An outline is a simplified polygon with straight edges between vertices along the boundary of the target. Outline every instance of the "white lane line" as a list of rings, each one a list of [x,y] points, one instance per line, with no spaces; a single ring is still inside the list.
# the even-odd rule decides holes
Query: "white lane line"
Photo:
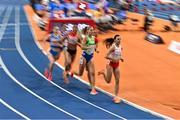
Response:
[[[156,112],[143,107],[134,103],[122,98],[122,99],[125,103],[138,109],[151,114],[155,116],[163,118],[169,120],[175,120],[172,118],[167,116]],[[98,87],[96,87],[96,89],[111,97],[114,97],[115,95],[102,89]],[[75,75],[74,77],[81,82],[89,86],[90,86],[90,84],[84,80],[79,77]],[[62,69],[64,70],[64,67],[57,62],[56,61],[56,65]]]
[[[11,106],[10,105],[0,98],[0,103],[1,103],[12,111],[14,112],[23,118],[27,120],[31,120],[31,119],[20,112]]]
[[[151,114],[158,117],[161,117],[168,120],[175,120],[172,118],[167,116],[156,112],[141,106],[129,101],[125,99],[122,99],[123,101],[129,105],[134,107],[138,109]],[[31,32],[33,35],[33,39],[38,47],[42,52],[43,54],[47,55],[47,53],[46,53],[38,42],[34,32],[30,26]],[[102,89],[98,87],[95,88],[107,95],[111,97],[112,97],[116,96],[114,95],[113,94]],[[89,83],[79,77],[75,75],[74,77],[81,82],[89,86],[90,86]],[[57,66],[64,70],[64,67],[57,62],[56,61],[56,65],[59,65]],[[31,25],[31,21],[30,23],[29,18],[28,20]],[[28,18],[27,13],[26,16]]]
[[[63,112],[72,117],[76,119],[80,120],[80,118],[64,110],[59,107],[58,107],[50,102],[41,97],[33,92],[18,81],[9,71],[4,64],[1,58],[1,62],[0,62],[2,66],[6,73],[10,76],[13,81],[14,81],[27,91],[41,100],[53,107],[61,111],[62,112]],[[15,13],[16,17],[15,17],[16,19],[15,20],[17,24],[15,27],[15,36],[16,34],[15,41],[16,47],[18,47],[17,49],[19,49],[19,47],[17,46],[19,46],[18,42],[20,38],[20,34],[19,21],[19,14],[20,16],[19,11],[20,10],[19,7],[16,7],[15,9]]]
[[[0,62],[1,66],[8,76],[16,83],[23,88],[23,89],[31,94],[44,102],[51,106],[64,113],[78,120],[82,120],[76,116],[72,115],[71,113],[67,112],[64,110],[56,106],[50,102],[46,100],[40,96],[33,92],[29,89],[26,87],[13,76],[8,69],[4,63],[1,57],[0,55]]]
[[[9,23],[5,26],[15,26],[17,24],[13,23]],[[30,24],[24,23],[19,24],[22,26],[25,26]],[[6,25],[4,25],[4,24],[0,24],[1,27]]]
[[[4,5],[3,7],[0,7],[0,17],[1,15],[4,11],[5,9]]]
[[[15,30],[14,26],[9,28],[9,29],[8,26],[6,26],[6,30],[3,35],[14,35],[14,30]],[[4,36],[3,36],[4,37]],[[8,36],[9,37],[9,36]],[[11,37],[11,36],[10,36]]]
[[[4,18],[2,23],[5,25],[1,27],[0,32],[0,42],[1,42],[3,35],[6,29],[9,18],[12,11],[12,6],[10,7],[8,6],[7,10],[4,16],[8,16],[5,18]]]
[[[8,27],[7,25],[6,32],[11,32],[15,30],[14,26],[12,27]]]
[[[5,8],[4,6],[0,6],[0,16],[2,11],[3,12]]]
[[[0,50],[5,51],[14,51],[18,49],[14,48],[0,48]]]
[[[17,49],[19,53],[24,60],[33,70],[47,81],[49,82],[58,88],[69,94],[78,99],[96,108],[112,115],[117,117],[118,118],[125,120],[127,119],[123,117],[114,113],[103,108],[88,101],[74,94],[58,85],[52,81],[49,81],[42,73],[37,70],[35,66],[33,66],[29,60],[27,58],[23,52],[20,46],[20,43],[19,34],[16,38],[15,42],[16,46]]]
[[[15,34],[10,32],[6,32],[6,33],[3,34],[9,36],[15,35]],[[3,38],[2,37],[2,39],[3,39]]]
[[[14,40],[16,38],[12,37],[3,37],[1,40],[13,39]]]

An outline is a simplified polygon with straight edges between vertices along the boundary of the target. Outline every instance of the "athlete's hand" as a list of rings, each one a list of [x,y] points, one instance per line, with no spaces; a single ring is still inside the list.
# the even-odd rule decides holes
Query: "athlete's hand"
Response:
[[[76,44],[81,48],[82,48],[82,44],[78,43]]]
[[[95,52],[97,53],[101,52],[97,49],[95,49]]]
[[[98,49],[96,52],[97,53],[99,53]]]
[[[124,62],[124,59],[123,58],[119,59],[122,61],[120,62]]]
[[[104,57],[107,59],[112,59],[110,57],[106,56]]]

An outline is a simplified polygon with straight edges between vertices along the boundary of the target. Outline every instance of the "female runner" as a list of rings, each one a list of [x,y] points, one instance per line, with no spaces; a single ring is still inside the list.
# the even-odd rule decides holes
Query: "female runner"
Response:
[[[75,59],[76,54],[77,50],[77,45],[80,46],[80,37],[78,31],[78,27],[79,26],[75,25],[74,24],[73,29],[72,31],[68,33],[67,38],[67,50],[65,52],[65,64],[64,79],[65,83],[69,83],[68,78],[69,73],[71,69],[71,67]]]
[[[119,87],[120,72],[119,67],[119,60],[121,60],[123,62],[122,54],[121,53],[122,49],[120,44],[121,42],[121,40],[120,35],[115,35],[114,38],[106,39],[104,42],[106,46],[108,49],[108,51],[105,58],[109,60],[109,64],[106,65],[106,69],[102,71],[98,72],[98,75],[103,75],[104,78],[107,83],[110,83],[111,82],[112,74],[113,72],[115,79],[115,89],[114,94],[115,92],[115,97],[113,99],[114,103],[120,103],[121,99],[118,97]]]
[[[44,39],[44,43],[45,42],[49,40],[50,44],[50,49],[48,54],[47,55],[50,63],[49,64],[47,68],[45,69],[44,74],[47,79],[51,81],[52,79],[52,74],[53,68],[55,61],[57,61],[58,60],[63,49],[63,43],[64,39],[60,34],[59,27],[57,26],[56,25],[53,29],[53,33],[52,33]]]
[[[95,88],[95,69],[93,59],[94,51],[96,51],[97,47],[96,47],[97,42],[95,40],[95,36],[93,36],[94,32],[92,31],[94,31],[93,27],[89,27],[91,28],[85,28],[84,31],[84,35],[85,33],[84,40],[83,38],[81,47],[83,51],[83,52],[82,56],[80,60],[79,71],[77,72],[72,73],[78,76],[82,76],[84,71],[85,66],[87,68],[88,76],[89,81],[91,86],[91,90],[90,94],[95,95],[97,94],[97,92]]]

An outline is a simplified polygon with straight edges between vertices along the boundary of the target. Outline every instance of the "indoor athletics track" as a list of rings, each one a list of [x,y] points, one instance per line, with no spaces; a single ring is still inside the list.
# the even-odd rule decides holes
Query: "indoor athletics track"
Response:
[[[111,102],[112,97],[106,93],[99,91],[99,94],[95,96],[89,95],[89,86],[74,78],[71,78],[71,82],[69,85],[65,85],[62,78],[62,70],[60,66],[56,65],[54,71],[54,78],[52,82],[50,82],[44,77],[43,72],[44,69],[48,63],[48,59],[39,48],[36,43],[27,20],[26,15],[24,11],[23,6],[1,5],[0,3],[0,119],[6,119],[4,118],[13,119],[80,119],[164,119],[169,117],[167,117],[159,114],[133,104],[129,102],[124,100],[119,104],[115,104]]]

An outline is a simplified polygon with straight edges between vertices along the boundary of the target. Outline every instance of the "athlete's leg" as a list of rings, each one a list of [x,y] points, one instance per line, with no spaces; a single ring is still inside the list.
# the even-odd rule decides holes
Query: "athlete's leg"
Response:
[[[95,69],[93,60],[92,60],[87,63],[87,64],[89,76],[89,79],[90,77],[89,81],[91,85],[91,93],[89,94],[96,95],[97,93],[95,89]]]
[[[63,75],[64,81],[66,84],[70,82],[69,81],[67,75],[70,69],[71,59],[71,54],[70,56],[69,52],[66,51],[65,54],[65,61],[66,59],[65,64],[65,69]]]
[[[74,72],[74,74],[78,76],[82,76],[86,65],[86,59],[83,57],[80,58],[79,71],[78,72]]]
[[[102,74],[104,78],[107,83],[110,83],[111,81],[113,70],[113,69],[108,63],[106,66],[106,69],[102,71],[98,72],[98,75],[101,75]]]
[[[114,91],[115,95],[114,102],[116,103],[120,103],[121,99],[118,97],[119,89],[120,73],[119,67],[117,67],[117,68],[113,70],[113,71],[115,78],[115,87]]]
[[[65,53],[65,61],[66,59],[65,64],[65,71],[69,71],[71,62],[72,60],[70,59],[72,59],[70,54],[67,50]]]
[[[49,64],[47,69],[45,69],[45,73],[44,73],[47,79],[52,80],[52,74],[53,66],[55,61],[54,57],[50,54],[48,54]]]

